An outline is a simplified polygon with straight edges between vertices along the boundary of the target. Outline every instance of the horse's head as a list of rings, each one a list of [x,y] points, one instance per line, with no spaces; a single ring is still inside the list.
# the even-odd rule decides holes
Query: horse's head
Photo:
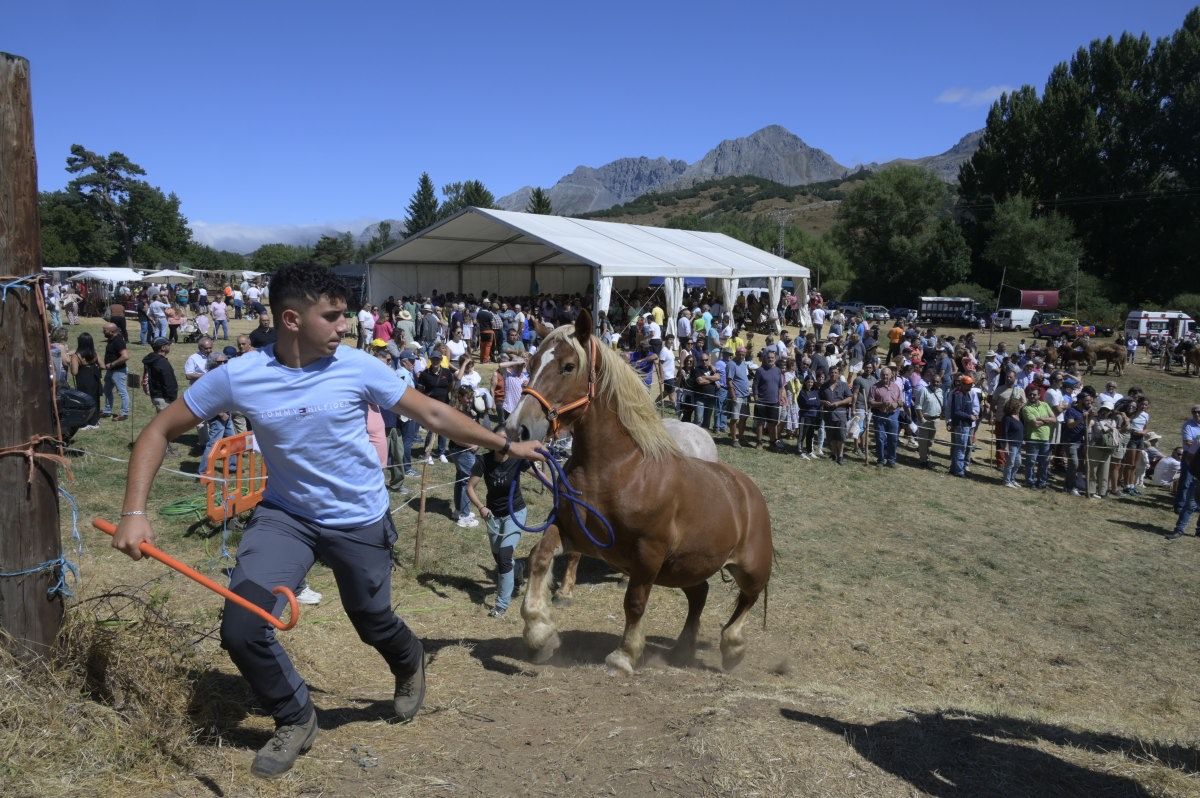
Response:
[[[592,318],[586,310],[578,314],[573,335],[563,330],[557,331],[538,322],[538,333],[543,341],[529,363],[529,380],[520,402],[507,420],[505,430],[511,440],[541,440],[557,434],[560,429],[571,426],[587,409],[594,394],[597,363],[596,340],[592,334]]]

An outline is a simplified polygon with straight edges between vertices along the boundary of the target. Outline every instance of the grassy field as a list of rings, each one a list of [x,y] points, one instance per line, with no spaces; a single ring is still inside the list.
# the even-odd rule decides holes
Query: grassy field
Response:
[[[314,690],[323,730],[314,748],[281,783],[258,783],[247,774],[252,751],[266,739],[271,722],[252,711],[242,683],[214,639],[219,599],[156,564],[132,563],[109,548],[105,537],[86,528],[81,585],[68,614],[69,656],[40,672],[0,662],[0,795],[412,795],[445,794],[666,795],[1200,795],[1200,674],[1196,669],[1200,600],[1192,584],[1200,559],[1200,540],[1162,541],[1174,521],[1165,492],[1097,502],[1051,493],[1005,490],[989,466],[967,481],[906,467],[913,455],[902,449],[900,469],[880,471],[720,445],[722,460],[754,476],[771,505],[778,556],[765,632],[756,608],[745,663],[730,675],[719,672],[715,637],[732,607],[733,591],[714,576],[697,668],[667,667],[660,654],[681,628],[686,604],[678,591],[655,590],[647,616],[650,649],[643,668],[629,679],[608,676],[602,662],[621,630],[621,585],[615,576],[585,562],[574,606],[557,614],[565,650],[552,665],[533,666],[522,652],[519,617],[489,620],[491,558],[480,530],[459,530],[447,517],[452,466],[432,465],[421,569],[411,567],[416,512],[393,496],[400,539],[393,589],[396,607],[425,641],[431,658],[426,711],[406,727],[388,723],[389,677],[376,655],[361,645],[341,610],[330,571],[318,565],[309,581],[327,597],[284,640]],[[118,512],[131,427],[126,421],[78,436],[72,491],[84,518]],[[211,529],[160,510],[200,492],[189,477],[162,474],[150,503],[163,548],[214,574],[224,567]],[[1153,398],[1151,426],[1173,447],[1186,407],[1200,398],[1200,380],[1138,366],[1117,382],[1140,386]],[[167,465],[188,472],[199,459],[184,447]],[[132,428],[149,419],[149,401],[138,397]],[[544,518],[546,497],[533,495],[531,518]],[[945,466],[949,449],[942,441],[935,456]],[[191,347],[171,353],[180,368]]]

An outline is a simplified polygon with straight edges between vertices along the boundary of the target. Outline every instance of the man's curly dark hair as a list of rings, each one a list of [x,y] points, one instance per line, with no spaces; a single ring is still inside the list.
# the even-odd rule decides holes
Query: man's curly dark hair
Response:
[[[273,274],[269,286],[269,294],[272,311],[276,326],[281,324],[280,316],[285,308],[290,308],[300,311],[309,306],[318,302],[323,295],[332,301],[347,301],[348,293],[345,284],[326,267],[312,264],[294,264],[283,267]]]

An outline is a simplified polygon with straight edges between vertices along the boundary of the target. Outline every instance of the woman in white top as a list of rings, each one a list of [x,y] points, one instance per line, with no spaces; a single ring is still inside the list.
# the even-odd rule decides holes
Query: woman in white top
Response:
[[[468,350],[468,346],[467,342],[463,340],[463,335],[461,329],[456,327],[451,334],[450,338],[445,345],[448,352],[448,356],[452,366],[457,367],[462,361]]]

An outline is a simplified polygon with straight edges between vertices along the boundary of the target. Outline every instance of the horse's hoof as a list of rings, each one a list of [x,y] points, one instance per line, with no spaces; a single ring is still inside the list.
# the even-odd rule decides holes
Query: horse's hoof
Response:
[[[619,649],[610,653],[605,660],[607,669],[610,675],[632,675],[634,671],[633,662],[625,651]]]
[[[557,608],[566,608],[572,606],[573,600],[569,597],[554,596],[551,600],[552,605]]]
[[[744,650],[739,650],[735,652],[730,652],[722,655],[722,667],[725,672],[729,672],[735,669],[743,660],[745,652]]]

